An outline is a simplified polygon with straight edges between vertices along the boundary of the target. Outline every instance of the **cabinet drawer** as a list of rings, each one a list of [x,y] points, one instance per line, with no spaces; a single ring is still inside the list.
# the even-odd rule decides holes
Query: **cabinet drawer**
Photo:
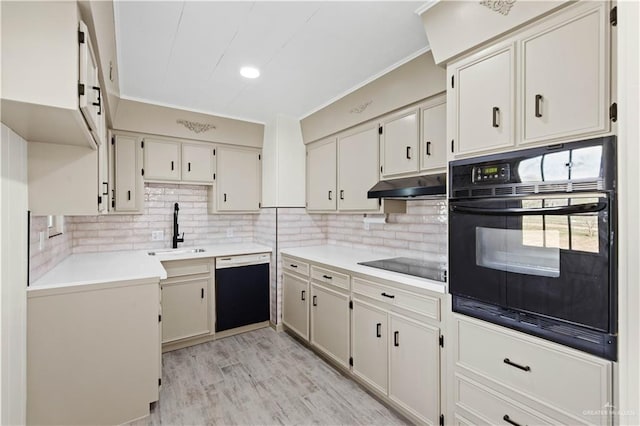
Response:
[[[436,321],[440,321],[440,299],[423,295],[416,294],[397,289],[391,287],[354,277],[353,282],[353,292],[357,293],[394,306],[400,308],[423,315]]]
[[[317,282],[324,283],[336,286],[344,289],[349,290],[349,275],[337,272],[332,270],[319,267],[313,265],[311,268],[311,278]]]
[[[282,266],[284,270],[290,271],[305,276],[309,276],[309,264],[301,261],[295,260],[291,258],[283,256],[282,259]]]
[[[167,278],[189,275],[210,273],[211,269],[211,264],[210,260],[186,260],[166,261],[161,262],[167,273]]]
[[[574,417],[582,419],[587,423],[607,423],[605,416],[600,418],[587,414],[592,411],[600,411],[611,402],[611,375],[612,363],[587,354],[517,332],[475,320],[456,318],[455,323],[457,334],[457,350],[455,356],[456,364],[476,374],[481,378],[497,384],[498,388],[533,399],[555,410],[562,411]]]
[[[509,421],[522,425],[546,425],[555,423],[543,417],[535,415],[502,398],[500,394],[482,386],[472,381],[464,379],[460,376],[456,376],[455,381],[455,401],[456,407],[459,407],[481,418],[486,424],[493,425],[510,424]]]

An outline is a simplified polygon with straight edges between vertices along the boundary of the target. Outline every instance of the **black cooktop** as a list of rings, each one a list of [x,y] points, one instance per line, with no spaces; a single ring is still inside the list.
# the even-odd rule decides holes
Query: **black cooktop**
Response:
[[[446,265],[442,263],[411,258],[401,257],[384,259],[358,263],[362,265],[390,271],[411,275],[442,282],[447,282]]]

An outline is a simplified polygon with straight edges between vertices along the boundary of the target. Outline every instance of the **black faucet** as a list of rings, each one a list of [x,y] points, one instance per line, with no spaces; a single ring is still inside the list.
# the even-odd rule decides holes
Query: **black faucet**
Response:
[[[173,227],[173,243],[172,248],[177,248],[177,244],[179,243],[183,243],[184,241],[184,232],[181,237],[179,236],[178,225],[178,215],[179,207],[178,203],[174,203]]]

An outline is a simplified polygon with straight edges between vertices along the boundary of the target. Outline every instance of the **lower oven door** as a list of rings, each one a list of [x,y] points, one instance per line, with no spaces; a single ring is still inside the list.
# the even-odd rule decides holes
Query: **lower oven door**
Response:
[[[605,195],[558,198],[535,198],[504,200],[454,201],[450,202],[449,283],[450,292],[454,295],[473,299],[516,311],[559,320],[607,333],[615,332],[614,287],[611,274],[612,246],[610,199]]]

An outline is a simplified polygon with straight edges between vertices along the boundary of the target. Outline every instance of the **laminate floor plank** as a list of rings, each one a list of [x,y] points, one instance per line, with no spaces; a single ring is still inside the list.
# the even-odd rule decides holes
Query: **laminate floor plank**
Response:
[[[133,426],[180,425],[372,425],[406,425],[406,420],[379,402],[351,380],[341,374],[303,345],[285,333],[278,333],[269,328],[264,328],[163,354],[163,383],[159,400],[152,408],[150,417],[131,423]]]

